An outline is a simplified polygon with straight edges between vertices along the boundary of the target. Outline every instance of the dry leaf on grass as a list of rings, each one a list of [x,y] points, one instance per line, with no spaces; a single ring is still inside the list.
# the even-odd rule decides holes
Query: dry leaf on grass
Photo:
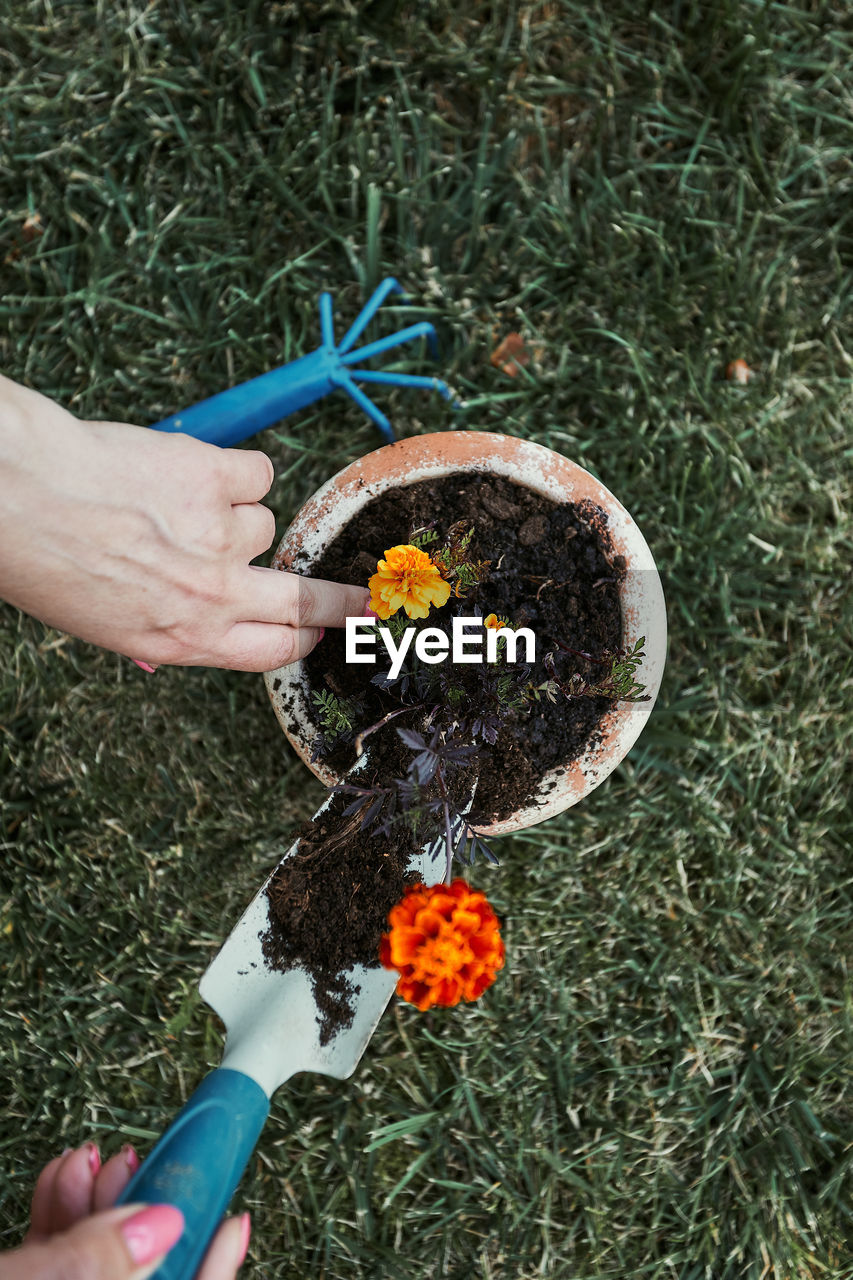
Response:
[[[732,381],[742,385],[748,384],[751,379],[756,376],[756,371],[751,368],[744,359],[736,359],[727,365],[725,371],[725,376],[728,381]]]
[[[533,353],[519,333],[513,332],[505,337],[492,354],[490,363],[512,377],[516,377],[520,368],[527,367],[531,360]]]

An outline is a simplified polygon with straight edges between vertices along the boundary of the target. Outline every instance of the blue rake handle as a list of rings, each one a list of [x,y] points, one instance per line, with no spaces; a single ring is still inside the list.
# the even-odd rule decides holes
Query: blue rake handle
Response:
[[[353,351],[354,344],[389,294],[404,292],[397,281],[389,277],[376,289],[340,343],[335,344],[332,296],[322,292],[319,304],[322,346],[304,357],[213,396],[154,424],[152,429],[168,432],[180,432],[222,447],[234,446],[291,414],[310,405],[336,389],[345,390],[390,441],[395,439],[389,420],[369,398],[357,383],[418,387],[437,391],[454,406],[458,405],[446,383],[436,378],[355,368],[358,363],[417,338],[426,337],[434,359],[439,354],[434,326],[425,320]]]

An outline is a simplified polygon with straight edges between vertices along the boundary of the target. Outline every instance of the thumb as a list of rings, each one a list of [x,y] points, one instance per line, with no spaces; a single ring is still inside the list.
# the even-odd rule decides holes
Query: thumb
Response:
[[[81,1220],[68,1230],[53,1236],[43,1243],[26,1245],[3,1259],[3,1280],[145,1280],[179,1239],[184,1229],[184,1219],[181,1211],[170,1205],[142,1205],[136,1204],[94,1214]]]

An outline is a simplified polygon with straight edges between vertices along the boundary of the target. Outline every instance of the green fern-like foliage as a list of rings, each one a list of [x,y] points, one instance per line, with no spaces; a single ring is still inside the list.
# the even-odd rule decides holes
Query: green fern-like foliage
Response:
[[[313,701],[319,713],[320,724],[327,740],[352,732],[358,709],[353,701],[337,697],[334,693],[328,690],[322,690],[313,692]]]
[[[453,594],[458,598],[486,577],[490,566],[491,561],[477,561],[469,558],[469,546],[474,534],[474,527],[466,527],[465,521],[458,521],[448,529],[443,546],[430,554],[431,558],[445,580],[452,584],[454,589]]]
[[[435,529],[431,526],[425,526],[412,532],[409,539],[409,544],[423,550],[434,542],[438,541],[439,535]]]

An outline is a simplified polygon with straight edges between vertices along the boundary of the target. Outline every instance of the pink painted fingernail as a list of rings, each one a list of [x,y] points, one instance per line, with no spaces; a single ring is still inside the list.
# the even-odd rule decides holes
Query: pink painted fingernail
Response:
[[[250,1214],[247,1212],[241,1216],[241,1234],[240,1253],[237,1262],[238,1268],[242,1263],[247,1255],[251,1232],[251,1227]]]
[[[97,1175],[101,1167],[101,1159],[100,1154],[96,1145],[92,1142],[85,1144],[86,1148],[87,1158],[90,1170],[93,1176]]]
[[[325,634],[325,627],[321,627],[320,630],[320,634],[317,643],[319,643],[323,638]]]
[[[129,1144],[125,1144],[121,1149],[124,1154],[126,1165],[130,1170],[134,1174],[139,1167],[141,1162],[133,1146]]]
[[[365,608],[364,612],[362,616],[378,619],[378,615],[371,607],[369,603],[368,603]]]
[[[158,667],[140,660],[131,659],[139,668],[148,673],[154,673]]]
[[[180,1210],[171,1205],[160,1204],[147,1207],[121,1224],[121,1230],[134,1263],[139,1266],[145,1265],[170,1250],[182,1235],[184,1228],[184,1217]]]

